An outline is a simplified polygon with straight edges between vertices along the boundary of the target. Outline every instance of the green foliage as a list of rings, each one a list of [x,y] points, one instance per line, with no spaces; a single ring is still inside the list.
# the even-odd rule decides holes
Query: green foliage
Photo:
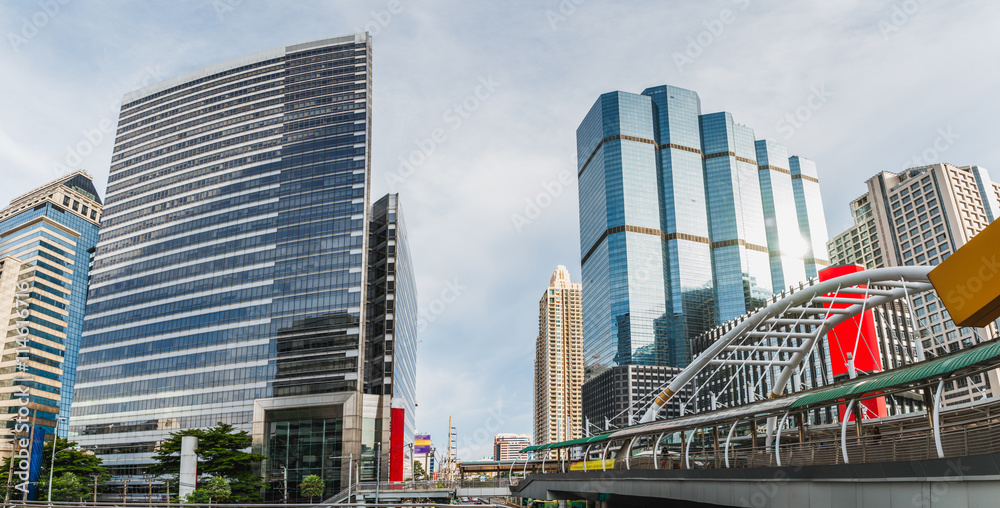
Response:
[[[223,477],[218,476],[210,479],[208,483],[204,488],[210,499],[221,502],[230,497],[232,493],[229,482]]]
[[[52,501],[61,501],[80,502],[90,493],[89,489],[84,480],[71,472],[68,472],[54,478],[52,484]],[[39,496],[44,495],[48,496],[46,492]]]
[[[230,425],[219,422],[215,427],[204,429],[189,429],[171,433],[170,437],[161,443],[153,457],[157,463],[150,467],[150,473],[158,475],[179,475],[181,443],[183,436],[195,436],[200,439],[196,452],[199,456],[198,473],[228,479],[231,490],[230,502],[252,502],[261,500],[260,491],[263,486],[262,478],[254,470],[254,464],[264,460],[265,456],[244,451],[252,446],[252,437],[245,431],[237,431]]]
[[[426,478],[426,473],[423,468],[422,463],[418,462],[414,462],[413,472],[412,472],[414,480],[420,480]]]
[[[325,482],[319,475],[310,475],[305,477],[299,485],[301,495],[310,497],[310,504],[312,501],[313,497],[318,497],[323,495],[325,490]]]
[[[210,504],[211,500],[209,495],[205,489],[196,489],[190,493],[185,497],[184,504]]]

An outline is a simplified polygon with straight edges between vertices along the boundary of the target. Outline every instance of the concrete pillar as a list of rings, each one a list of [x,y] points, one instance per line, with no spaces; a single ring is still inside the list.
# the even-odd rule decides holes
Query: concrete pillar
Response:
[[[772,451],[771,446],[773,442],[774,435],[777,424],[777,416],[772,416],[767,418],[766,423],[766,431],[765,442],[766,452],[769,453]]]
[[[567,508],[567,501],[565,500],[559,500],[558,503],[558,507],[561,508]]]
[[[182,442],[180,460],[179,488],[178,495],[183,500],[186,495],[194,491],[196,487],[197,477],[197,454],[194,452],[198,445],[198,438],[195,436],[182,436]]]

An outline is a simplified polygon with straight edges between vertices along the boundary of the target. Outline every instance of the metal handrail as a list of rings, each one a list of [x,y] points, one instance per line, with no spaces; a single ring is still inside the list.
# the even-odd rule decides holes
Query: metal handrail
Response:
[[[355,492],[368,492],[375,491],[377,486],[380,491],[411,491],[452,490],[459,488],[496,487],[509,487],[515,479],[504,477],[484,480],[474,479],[404,481],[392,482],[388,481],[380,482],[370,481],[358,482],[353,487]]]
[[[852,464],[914,461],[939,458],[934,428],[930,426],[925,412],[915,412],[904,416],[862,421],[863,435],[859,436],[852,421],[842,438],[840,423],[808,428],[801,443],[798,428],[783,429],[769,446],[765,446],[759,433],[752,440],[745,434],[734,436],[728,446],[714,444],[711,431],[699,433],[690,428],[682,438],[682,444],[660,444],[660,440],[637,440],[629,451],[630,459],[607,464],[607,470],[659,469],[663,456],[656,456],[656,452],[665,453],[677,467],[697,469],[719,467],[727,462],[731,468],[845,464],[845,455]],[[987,453],[1000,452],[1000,399],[990,399],[980,404],[942,409],[940,416],[940,455],[948,458]],[[878,435],[870,432],[876,425],[879,429]],[[679,452],[674,462],[674,452]]]

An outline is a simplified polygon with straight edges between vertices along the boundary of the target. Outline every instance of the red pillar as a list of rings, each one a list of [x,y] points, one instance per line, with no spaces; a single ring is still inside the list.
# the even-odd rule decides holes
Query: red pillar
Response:
[[[405,410],[402,406],[400,399],[394,397],[391,404],[390,425],[390,448],[389,481],[395,482],[399,481],[403,481],[404,447]]]
[[[865,312],[843,322],[832,329],[827,335],[832,373],[835,379],[848,377],[848,358],[853,354],[855,371],[878,372],[882,370],[882,364],[872,309],[866,309]],[[864,419],[879,418],[887,415],[884,397],[878,397],[862,401]],[[843,265],[826,268],[818,273],[821,282],[852,273],[863,271],[865,267],[858,265]],[[836,297],[845,298],[864,299],[863,294],[840,293]],[[824,308],[846,308],[850,304],[835,304],[825,303]],[[839,405],[839,419],[843,420],[846,409],[845,405]],[[865,289],[867,285],[857,285],[856,288]],[[848,415],[849,421],[853,419],[853,415]],[[824,296],[833,297],[833,293]]]

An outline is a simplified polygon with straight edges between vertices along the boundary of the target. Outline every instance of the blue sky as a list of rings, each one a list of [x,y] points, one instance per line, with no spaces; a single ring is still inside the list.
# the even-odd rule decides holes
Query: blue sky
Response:
[[[0,2],[0,179],[0,203],[57,177],[60,170],[88,169],[104,192],[120,95],[151,82],[259,50],[368,29],[374,36],[373,197],[398,190],[407,220],[426,326],[420,332],[417,425],[443,447],[448,416],[454,416],[464,459],[488,455],[494,432],[531,433],[531,393],[538,301],[555,266],[564,263],[579,280],[575,129],[599,94],[613,90],[640,91],[649,86],[671,84],[699,91],[705,112],[728,110],[760,138],[773,138],[818,164],[829,231],[835,235],[850,225],[847,203],[865,191],[864,180],[878,171],[895,171],[926,162],[982,165],[1000,175],[1000,145],[997,141],[1000,37],[996,33],[1000,3],[964,1],[824,1],[772,2],[733,0],[695,2],[560,0],[461,2],[183,0],[168,2],[36,0]]]

